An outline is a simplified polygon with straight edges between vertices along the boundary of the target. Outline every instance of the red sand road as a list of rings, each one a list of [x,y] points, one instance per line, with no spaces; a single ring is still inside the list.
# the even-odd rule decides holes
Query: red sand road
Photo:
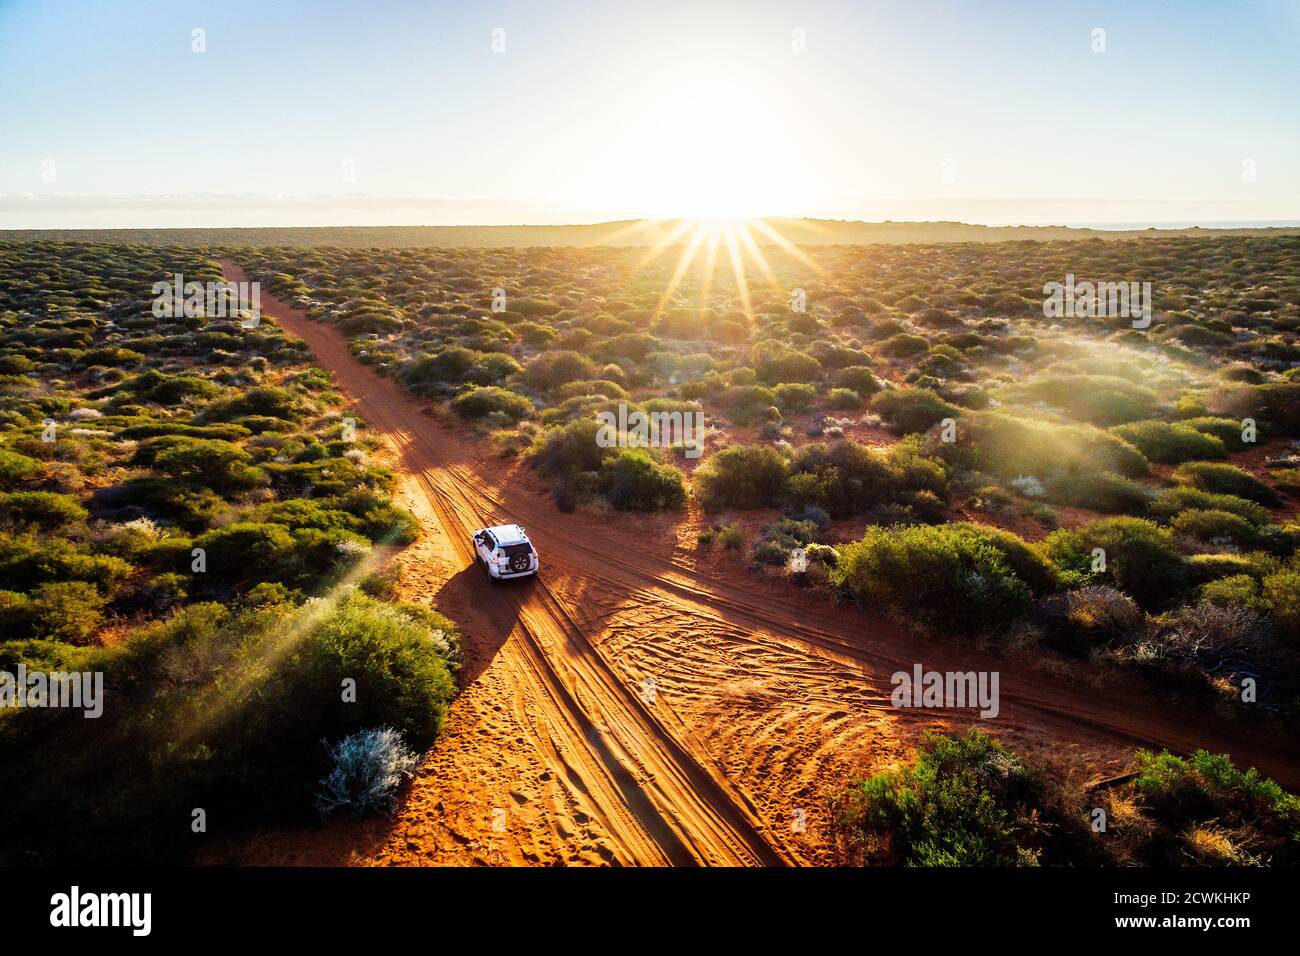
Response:
[[[980,726],[1083,779],[1123,770],[1135,746],[1226,751],[1295,790],[1300,784],[1296,742],[1272,731],[1170,707],[1146,684],[1117,678],[1094,687],[1018,660],[992,657],[960,642],[927,640],[899,630],[860,610],[832,606],[798,589],[752,576],[739,563],[696,554],[678,516],[561,515],[534,476],[500,459],[403,389],[353,358],[341,333],[264,293],[262,311],[309,345],[319,366],[331,371],[370,428],[391,446],[401,471],[401,503],[421,517],[429,533],[406,557],[402,586],[409,597],[431,601],[463,625],[467,659],[461,694],[394,822],[265,837],[252,852],[261,861],[294,863],[501,864],[560,863],[759,865],[832,862],[824,797],[852,774],[905,759],[925,728],[966,727],[973,712],[902,711],[889,705],[890,675],[919,663],[932,670],[1000,671],[1001,711]],[[472,562],[469,532],[504,520],[526,525],[543,561],[537,580],[491,586]],[[223,261],[227,279],[246,280],[242,268]]]

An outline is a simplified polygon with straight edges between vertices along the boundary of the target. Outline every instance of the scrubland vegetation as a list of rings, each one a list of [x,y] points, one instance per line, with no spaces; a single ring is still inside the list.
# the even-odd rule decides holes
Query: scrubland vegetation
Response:
[[[200,789],[241,817],[299,813],[336,760],[321,806],[353,791],[356,766],[399,775],[406,757],[382,728],[422,747],[435,734],[456,661],[454,627],[425,610],[386,603],[340,586],[363,577],[374,548],[409,541],[415,527],[387,502],[390,476],[367,462],[366,444],[341,441],[338,397],[276,328],[152,318],[144,301],[152,280],[175,271],[217,277],[211,254],[232,257],[276,294],[347,335],[354,354],[544,475],[560,509],[702,510],[701,547],[745,554],[755,573],[782,573],[795,547],[811,559],[802,579],[937,634],[1143,675],[1158,692],[1190,699],[1222,715],[1294,728],[1300,717],[1300,372],[1300,237],[1222,237],[817,248],[811,261],[770,246],[742,286],[724,265],[707,277],[693,265],[673,284],[680,248],[646,261],[645,250],[621,248],[411,249],[230,247],[204,250],[25,243],[0,246],[0,526],[0,608],[6,661],[98,662],[141,707],[93,729],[114,750],[179,809]],[[873,862],[1250,862],[1294,855],[1295,801],[1213,757],[1141,756],[1138,781],[1105,795],[1122,838],[1102,844],[1086,828],[1079,800],[990,740],[935,741],[912,769],[869,779],[845,804],[851,851]],[[1136,329],[1128,317],[1044,319],[1042,286],[1070,274],[1099,280],[1144,279],[1156,292],[1152,325]],[[91,759],[68,763],[47,783],[78,794],[65,808],[113,827],[143,827],[140,796]],[[597,442],[597,414],[618,409],[705,415],[705,454],[696,462],[681,445]],[[365,637],[378,648],[369,680],[394,691],[377,710],[347,709],[326,693],[350,642]],[[33,741],[58,739],[58,718],[0,717],[7,771],[36,775]],[[248,691],[251,684],[313,695],[309,709]],[[240,730],[254,720],[277,731],[253,745]],[[42,812],[39,786],[13,819]],[[188,571],[194,547],[207,554],[206,574]],[[39,440],[44,419],[58,423],[57,442]]]
[[[224,318],[158,319],[151,313],[151,285],[177,271],[194,281],[220,280],[219,266],[192,251],[34,243],[0,246],[0,670],[103,672],[103,715],[89,720],[81,710],[0,709],[0,773],[8,784],[0,808],[5,863],[77,859],[149,860],[190,857],[214,834],[232,837],[243,827],[316,819],[315,806],[342,808],[338,759],[357,760],[343,742],[373,730],[387,750],[408,753],[431,744],[452,695],[459,652],[455,625],[430,609],[386,601],[385,557],[418,534],[415,519],[391,504],[392,475],[374,462],[363,422],[351,421],[327,374],[308,366],[300,344],[266,321],[251,330]],[[207,835],[193,831],[195,809],[203,810]]]
[[[674,257],[646,266],[622,250],[261,253],[260,269],[320,320],[340,323],[361,358],[491,433],[503,454],[523,455],[551,480],[562,510],[605,501],[620,509],[677,508],[691,495],[717,521],[699,537],[701,548],[751,549],[754,566],[783,569],[795,547],[810,558],[804,577],[939,634],[969,635],[1140,674],[1158,690],[1238,718],[1300,721],[1300,530],[1294,510],[1300,427],[1300,240],[1283,237],[818,249],[813,264],[771,250],[772,285],[751,272],[748,302],[726,272],[688,278],[665,297]],[[1253,863],[1295,859],[1296,800],[1219,757],[1138,754],[1138,780],[1098,796],[1112,820],[1108,839],[1088,829],[1088,801],[983,736],[934,741],[911,769],[870,778],[845,798],[846,853],[865,861],[912,864]],[[607,474],[631,451],[597,448],[593,416],[618,404],[703,410],[709,425],[707,455],[687,478],[670,450],[636,449],[638,481],[614,487]],[[1150,328],[1135,329],[1128,317],[1047,320],[1042,314],[1042,286],[1069,273],[1101,280],[1137,276],[1154,284],[1155,308]],[[752,542],[730,516],[755,508],[777,513]],[[493,288],[507,291],[505,311],[490,307]],[[790,307],[795,288],[806,292],[806,311]]]
[[[1252,770],[1238,770],[1226,756],[1199,751],[1187,758],[1138,750],[1135,777],[1092,791],[1066,785],[981,732],[974,729],[963,737],[930,734],[913,765],[880,773],[860,782],[837,801],[839,835],[846,857],[860,863],[911,866],[1192,866],[1295,865],[1300,862],[1300,800]]]
[[[784,512],[752,542],[754,564],[780,568],[792,548],[831,544],[814,555],[808,578],[940,631],[1035,639],[1048,651],[1138,671],[1168,690],[1232,709],[1246,677],[1262,688],[1257,704],[1237,712],[1300,717],[1295,471],[1300,425],[1300,239],[1282,236],[818,248],[810,261],[769,248],[767,277],[751,263],[746,298],[727,267],[706,278],[694,265],[671,287],[678,249],[648,263],[639,249],[239,250],[276,291],[350,335],[356,355],[492,435],[501,454],[523,456],[551,480],[559,508],[678,509],[692,496],[717,520],[701,546],[744,541],[725,515],[760,508]],[[678,448],[598,448],[594,415],[621,403],[644,410],[701,410],[708,424],[707,453],[697,468],[687,469]],[[1101,280],[1138,276],[1154,285],[1154,321],[1138,330],[1128,316],[1044,319],[1042,286],[1069,273]],[[796,288],[807,296],[803,312],[791,307]]]

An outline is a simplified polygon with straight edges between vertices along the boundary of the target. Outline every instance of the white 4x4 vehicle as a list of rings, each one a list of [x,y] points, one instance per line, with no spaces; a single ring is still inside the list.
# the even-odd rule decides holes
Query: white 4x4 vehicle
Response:
[[[488,527],[475,532],[472,539],[478,561],[482,566],[491,581],[537,574],[539,565],[538,556],[522,527],[516,524]]]

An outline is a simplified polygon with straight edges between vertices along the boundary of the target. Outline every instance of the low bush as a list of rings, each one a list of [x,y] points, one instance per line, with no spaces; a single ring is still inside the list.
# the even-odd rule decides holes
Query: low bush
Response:
[[[891,430],[897,434],[922,433],[939,423],[942,419],[956,416],[959,410],[942,399],[930,389],[914,387],[905,387],[881,391],[872,398],[870,408],[887,422]]]
[[[784,383],[774,386],[773,391],[778,407],[785,413],[804,411],[810,407],[816,398],[817,392],[814,386],[802,383]]]
[[[1173,473],[1174,480],[1208,493],[1231,495],[1249,500],[1268,507],[1274,507],[1280,503],[1280,498],[1273,489],[1242,469],[1228,463],[1191,462],[1178,466]]]
[[[1262,434],[1268,435],[1272,431],[1295,437],[1300,435],[1300,383],[1288,382],[1276,382],[1223,389],[1215,392],[1209,402],[1211,410],[1217,415],[1234,419],[1239,422],[1244,418],[1251,418],[1261,425]]]
[[[955,443],[934,442],[934,453],[955,466],[1011,478],[1030,476],[1045,480],[1055,475],[1107,471],[1134,479],[1148,474],[1148,460],[1132,445],[1115,435],[1088,425],[1064,425],[1013,416],[1002,412],[965,413],[961,418]]]
[[[733,386],[725,390],[720,397],[720,403],[730,419],[737,424],[743,426],[765,421],[779,421],[781,416],[778,406],[778,397],[774,390],[763,385],[752,384]]]
[[[1053,479],[1049,485],[1049,494],[1052,501],[1059,503],[1105,513],[1143,513],[1152,495],[1151,489],[1142,484],[1109,471],[1067,473]]]
[[[1116,589],[1103,585],[1089,585],[1058,595],[1052,595],[1041,602],[1039,610],[1047,643],[1066,654],[1083,655],[1093,648],[1138,634],[1144,625],[1145,615],[1131,599]]]
[[[392,812],[396,805],[397,790],[412,774],[417,762],[417,756],[402,740],[401,736],[391,726],[355,732],[328,749],[334,768],[321,780],[315,802],[316,809],[326,814],[343,810],[354,818],[380,812]]]
[[[1127,517],[1115,517],[1094,521],[1076,528],[1055,530],[1045,539],[1044,548],[1048,559],[1077,582],[1107,582],[1134,598],[1144,609],[1157,609],[1177,603],[1188,583],[1188,568],[1174,541],[1172,532],[1146,519]]]
[[[1045,376],[1029,383],[1024,390],[1027,397],[1064,410],[1072,417],[1096,426],[1107,427],[1152,417],[1157,407],[1157,399],[1154,390],[1115,376],[1071,374]]]
[[[75,498],[64,494],[29,491],[0,494],[0,523],[12,529],[50,532],[83,522],[87,516],[87,512]]]
[[[761,530],[759,543],[755,546],[753,558],[760,563],[772,565],[781,565],[786,563],[792,551],[796,548],[802,548],[815,542],[818,532],[817,522],[810,520],[800,520],[786,517],[777,522],[765,524]]]
[[[927,866],[1027,866],[1085,861],[1092,857],[1085,814],[1042,774],[979,730],[971,730],[965,737],[951,737],[928,731],[912,766],[882,772],[857,783],[840,802],[838,824],[848,843],[847,855],[852,861],[876,865]]]
[[[541,391],[549,391],[575,381],[596,379],[600,368],[590,359],[578,352],[566,350],[554,350],[541,353],[528,362],[523,371],[524,378],[530,386]]]
[[[164,436],[146,441],[138,447],[132,459],[132,464],[151,468],[163,476],[193,485],[210,487],[218,491],[231,491],[251,488],[265,481],[264,473],[258,468],[251,465],[251,456],[242,448],[230,442],[210,439],[198,439],[186,436]]]
[[[1201,602],[1224,607],[1241,606],[1260,612],[1267,613],[1267,603],[1261,598],[1259,581],[1247,573],[1216,578],[1202,585],[1199,594]]]
[[[722,527],[718,534],[719,543],[727,550],[737,550],[744,546],[745,534],[742,528],[733,522]]]
[[[529,416],[534,412],[533,403],[527,398],[503,388],[495,386],[473,388],[455,398],[451,404],[452,409],[460,416],[467,419],[478,419],[490,415],[497,415],[514,423]]]
[[[830,390],[827,396],[827,408],[834,410],[848,411],[861,408],[862,404],[861,396],[855,391],[849,388],[835,387]]]
[[[1170,524],[1176,533],[1214,544],[1225,544],[1252,549],[1260,544],[1261,536],[1259,529],[1241,517],[1230,512],[1218,510],[1189,510],[1179,514]]]
[[[704,507],[708,509],[778,507],[784,500],[787,490],[789,464],[775,449],[765,446],[747,445],[724,448],[713,456],[695,472],[694,478],[697,492]]]
[[[1151,461],[1164,464],[1175,464],[1198,459],[1220,459],[1226,457],[1227,451],[1222,440],[1186,424],[1174,424],[1162,421],[1146,420],[1113,427],[1112,432],[1132,444]]]
[[[1265,577],[1261,584],[1261,596],[1269,611],[1269,617],[1276,635],[1296,649],[1300,649],[1300,571],[1293,568],[1276,572]]]
[[[96,585],[103,593],[110,594],[135,571],[130,563],[115,556],[89,553],[68,540],[57,538],[38,539],[29,535],[0,534],[0,580],[5,587],[18,591],[30,591],[43,584],[64,581],[83,581]]]
[[[940,464],[921,455],[916,444],[902,441],[885,453],[850,441],[840,440],[829,445],[815,444],[803,446],[796,451],[789,464],[788,494],[793,504],[814,504],[836,518],[865,512],[882,505],[917,505],[919,492],[928,492],[941,502],[948,499],[947,477]]]
[[[36,478],[42,467],[39,461],[28,456],[4,449],[0,449],[0,490],[6,490],[20,488]]]
[[[917,525],[891,528],[869,527],[861,540],[840,546],[832,581],[851,595],[937,626],[964,632],[1005,629],[1029,608],[1036,590],[1044,591],[1056,581],[1052,567],[1037,551],[1010,533],[975,525],[961,523],[936,526]]]
[[[251,578],[275,581],[288,577],[291,572],[290,560],[294,550],[293,535],[281,524],[245,521],[233,523],[207,532],[194,540],[194,546],[203,550],[206,555],[206,572],[216,580],[232,583]]]
[[[655,511],[680,509],[686,502],[686,490],[682,471],[672,466],[658,463],[647,449],[621,448],[601,463],[601,486],[603,494],[614,508],[625,511]]]
[[[1200,416],[1187,419],[1180,423],[1198,431],[1217,438],[1227,450],[1234,452],[1242,451],[1250,446],[1243,439],[1244,428],[1241,421],[1232,419],[1210,416]]]
[[[42,584],[33,589],[30,596],[14,592],[0,591],[0,628],[8,640],[50,640],[81,644],[87,643],[100,625],[106,599],[93,584],[82,581],[62,581]]]
[[[278,386],[263,385],[250,388],[241,394],[214,402],[206,407],[197,417],[198,423],[217,422],[232,422],[249,416],[262,416],[291,422],[300,420],[306,413],[306,404],[291,392]]]
[[[1149,502],[1148,511],[1152,516],[1164,521],[1170,521],[1182,512],[1190,510],[1216,510],[1230,512],[1258,527],[1268,525],[1270,518],[1268,510],[1259,504],[1241,497],[1225,494],[1215,494],[1187,486],[1161,489]]]
[[[848,389],[852,391],[862,399],[869,398],[881,390],[881,384],[871,369],[866,366],[849,366],[840,369],[834,373],[831,380],[834,387]]]
[[[1254,770],[1239,770],[1227,755],[1198,750],[1190,758],[1140,750],[1134,755],[1139,769],[1134,789],[1158,828],[1151,836],[1149,862],[1156,865],[1227,865],[1253,863],[1286,866],[1300,864],[1300,800]]]

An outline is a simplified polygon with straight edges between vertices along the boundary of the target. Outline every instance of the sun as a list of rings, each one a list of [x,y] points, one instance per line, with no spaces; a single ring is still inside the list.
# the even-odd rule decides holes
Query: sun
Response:
[[[612,238],[623,239],[643,233],[657,233],[633,268],[635,272],[664,257],[678,256],[676,263],[655,310],[656,317],[671,305],[674,295],[686,275],[695,267],[702,274],[698,289],[698,306],[701,311],[707,307],[714,276],[719,263],[729,266],[741,308],[746,316],[753,317],[750,289],[751,265],[759,280],[782,296],[787,294],[769,265],[763,246],[775,246],[795,257],[819,275],[825,275],[820,266],[800,248],[781,235],[770,223],[761,218],[727,217],[684,217],[674,220],[642,220],[632,224]]]

